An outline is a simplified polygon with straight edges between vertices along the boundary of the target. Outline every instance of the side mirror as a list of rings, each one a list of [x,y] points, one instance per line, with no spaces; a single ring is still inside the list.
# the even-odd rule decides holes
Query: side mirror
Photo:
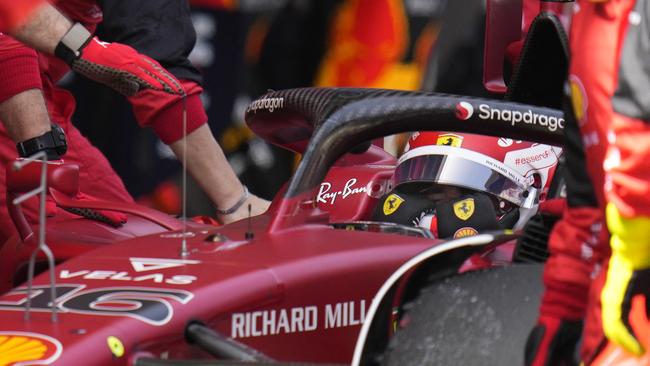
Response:
[[[483,82],[486,89],[491,92],[498,93],[505,93],[507,89],[504,79],[504,59],[508,45],[521,39],[522,35],[522,4],[523,0],[487,0],[485,40],[484,61]]]

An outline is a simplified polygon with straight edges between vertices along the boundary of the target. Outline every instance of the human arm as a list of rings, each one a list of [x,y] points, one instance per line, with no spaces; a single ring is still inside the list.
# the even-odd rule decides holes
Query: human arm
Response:
[[[203,124],[187,136],[187,150],[183,149],[184,143],[182,139],[170,144],[171,148],[179,159],[187,161],[187,168],[218,209],[225,210],[234,206],[242,197],[244,188],[226,159],[222,150],[214,138],[207,124]],[[234,213],[227,215],[217,215],[218,219],[223,223],[235,222],[248,216],[248,204],[251,204],[251,215],[258,215],[266,211],[270,203],[254,195],[250,195]]]
[[[34,50],[26,46],[7,35],[0,34],[0,79],[2,83],[0,90],[0,117],[10,138],[17,143],[42,135],[51,129],[50,119],[42,91],[42,83],[39,68],[38,56]]]
[[[8,134],[11,139],[16,142],[20,142],[42,135],[51,129],[50,119],[48,113],[41,90],[37,89],[31,89],[19,93],[8,99],[0,103],[0,120],[3,121]]]
[[[50,4],[47,3],[40,7],[31,15],[26,23],[10,32],[15,38],[37,50],[49,54],[54,54],[54,50],[61,39],[72,26],[74,24]]]

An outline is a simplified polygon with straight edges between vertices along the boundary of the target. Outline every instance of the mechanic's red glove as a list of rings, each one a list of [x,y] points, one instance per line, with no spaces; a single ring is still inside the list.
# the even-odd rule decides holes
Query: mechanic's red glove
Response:
[[[553,317],[541,316],[537,324],[531,331],[526,342],[525,353],[525,366],[568,366],[577,365],[580,363],[576,359],[576,348],[582,332],[582,322],[564,320]]]
[[[97,37],[92,37],[91,33],[80,24],[75,24],[62,39],[56,48],[55,54],[67,62],[73,70],[91,79],[106,85],[128,97],[136,97],[139,92],[149,89],[171,94],[183,95],[184,91],[178,80],[162,67],[159,63],[128,46],[117,43],[109,43],[100,41]]]
[[[148,57],[137,52],[131,47],[117,43],[105,43],[94,37],[82,51],[81,57],[72,63],[73,70],[89,78],[104,84],[129,97],[136,96],[139,91],[150,89],[167,93],[182,95],[184,91],[177,79],[155,61]]]

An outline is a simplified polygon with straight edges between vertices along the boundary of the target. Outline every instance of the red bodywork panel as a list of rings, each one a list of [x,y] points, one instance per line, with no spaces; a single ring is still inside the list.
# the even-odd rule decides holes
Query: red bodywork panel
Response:
[[[241,241],[248,224],[242,223],[219,229],[193,231],[188,241],[190,256],[179,257],[181,241],[178,234],[156,234],[102,247],[71,259],[56,267],[59,314],[59,323],[52,323],[47,306],[49,291],[41,291],[32,301],[33,313],[30,321],[23,321],[21,303],[25,298],[25,290],[15,290],[0,297],[0,323],[5,331],[28,331],[37,335],[47,335],[59,341],[64,351],[56,364],[71,365],[83,360],[88,365],[126,364],[126,357],[116,361],[107,345],[107,336],[117,337],[125,347],[127,355],[137,351],[147,351],[157,356],[165,353],[171,358],[182,358],[193,354],[181,338],[188,320],[199,319],[213,326],[219,331],[280,360],[331,362],[349,362],[362,317],[373,296],[388,275],[407,259],[437,242],[431,240],[373,233],[335,230],[325,225],[312,225],[272,235],[264,233],[265,216],[253,220],[254,240]],[[48,277],[42,273],[33,285],[41,290],[47,287]],[[205,240],[216,233],[233,239],[217,243]],[[289,318],[281,321],[282,312]]]
[[[396,159],[382,149],[372,145],[370,149],[366,154],[358,155],[350,154],[345,156],[334,166],[330,170],[326,178],[320,185],[316,194],[316,202],[318,208],[329,213],[329,222],[339,222],[369,219],[379,198],[393,188],[393,176],[396,166]]]

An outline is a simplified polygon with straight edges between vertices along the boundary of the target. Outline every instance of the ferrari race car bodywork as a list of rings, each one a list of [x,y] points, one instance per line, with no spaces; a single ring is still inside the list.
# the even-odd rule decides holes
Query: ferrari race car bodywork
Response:
[[[395,160],[376,146],[355,155],[347,152],[370,140],[393,133],[424,130],[471,132],[560,145],[563,122],[560,111],[512,103],[424,93],[353,89],[306,89],[270,92],[252,103],[245,118],[254,131],[269,141],[305,154],[288,187],[278,194],[267,214],[222,227],[188,223],[185,231],[182,222],[142,208],[106,202],[76,202],[65,193],[69,181],[49,170],[50,192],[58,206],[126,212],[129,221],[120,228],[79,217],[54,217],[47,222],[47,241],[57,259],[53,282],[46,271],[34,278],[31,293],[24,282],[26,263],[37,242],[27,227],[1,248],[3,294],[0,298],[0,365],[141,365],[170,360],[209,359],[212,349],[190,332],[191,324],[200,324],[277,360],[340,363],[351,362],[355,343],[374,295],[394,271],[414,256],[442,243],[423,230],[399,225],[365,222],[379,197],[390,189]],[[496,247],[512,238],[501,233],[446,243],[449,248],[461,248],[443,262],[428,267],[429,271],[457,272],[463,263],[470,270],[473,263],[465,261],[474,253],[483,253],[481,266],[512,258],[512,244]],[[9,188],[19,191],[29,191],[32,180],[24,179]],[[382,327],[377,332],[388,334],[392,326]]]

